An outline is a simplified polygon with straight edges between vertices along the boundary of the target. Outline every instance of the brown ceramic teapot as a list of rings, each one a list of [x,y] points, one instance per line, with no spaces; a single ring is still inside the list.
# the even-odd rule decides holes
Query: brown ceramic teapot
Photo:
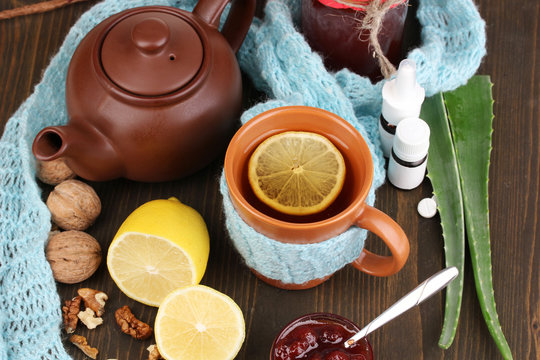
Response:
[[[242,91],[241,74],[235,56],[250,26],[255,8],[255,0],[234,0],[221,34],[218,30],[220,16],[229,0],[200,0],[192,13],[172,7],[150,6],[127,10],[110,17],[91,30],[76,49],[69,66],[66,84],[66,102],[69,121],[66,126],[47,127],[39,132],[33,143],[33,151],[37,159],[45,161],[63,157],[76,174],[88,180],[101,181],[122,177],[140,181],[163,181],[181,178],[200,169],[217,157],[224,150],[234,131],[241,109]]]

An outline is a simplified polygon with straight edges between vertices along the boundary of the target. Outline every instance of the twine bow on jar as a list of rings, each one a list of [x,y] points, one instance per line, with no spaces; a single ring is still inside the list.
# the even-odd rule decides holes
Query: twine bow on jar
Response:
[[[359,22],[357,29],[359,39],[365,31],[369,32],[369,42],[373,49],[373,57],[377,59],[382,74],[385,78],[389,78],[396,70],[395,66],[391,63],[385,55],[378,40],[378,35],[381,30],[384,17],[390,9],[406,2],[408,0],[321,0],[322,3],[330,3],[342,5],[345,8],[351,8],[356,10],[365,12],[365,16]]]

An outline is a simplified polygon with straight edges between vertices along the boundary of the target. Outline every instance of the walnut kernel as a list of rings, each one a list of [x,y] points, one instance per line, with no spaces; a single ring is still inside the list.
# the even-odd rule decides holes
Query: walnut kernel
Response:
[[[66,180],[56,186],[49,195],[46,203],[51,213],[53,222],[63,229],[68,230],[84,230],[94,223],[101,211],[101,203],[99,197],[91,186],[79,180]]]
[[[37,161],[37,177],[44,183],[51,185],[57,185],[66,180],[75,178],[76,174],[70,169],[63,158],[59,158],[54,160],[48,161]]]
[[[149,347],[148,345],[147,351],[149,351],[149,353],[148,360],[158,360],[163,359],[156,345],[150,345]]]
[[[65,305],[62,308],[65,332],[69,334],[74,332],[76,328],[78,322],[78,318],[77,314],[79,313],[80,309],[80,304],[82,299],[79,295],[73,298],[73,299],[65,301]]]
[[[102,324],[103,324],[103,319],[100,317],[96,317],[94,311],[90,308],[86,308],[85,311],[80,311],[77,315],[78,318],[86,325],[88,329],[94,329],[98,326]]]
[[[117,309],[115,313],[115,318],[117,323],[120,327],[122,332],[131,336],[136,339],[144,340],[150,337],[152,333],[152,328],[147,324],[137,319],[133,314],[127,305],[121,308]]]
[[[96,239],[90,235],[81,231],[70,230],[70,231],[61,232],[54,235],[50,238],[46,247],[46,257],[51,267],[54,279],[61,283],[72,284],[77,283],[87,279],[96,271],[100,264],[102,255],[100,246]]]
[[[101,291],[88,288],[82,288],[77,291],[84,301],[86,307],[92,309],[95,314],[99,317],[103,315],[106,301],[108,297],[105,293]]]
[[[78,347],[83,353],[93,359],[96,359],[97,356],[99,351],[95,348],[91,347],[87,342],[87,340],[84,336],[76,335],[72,335],[70,338],[70,342],[74,345]]]

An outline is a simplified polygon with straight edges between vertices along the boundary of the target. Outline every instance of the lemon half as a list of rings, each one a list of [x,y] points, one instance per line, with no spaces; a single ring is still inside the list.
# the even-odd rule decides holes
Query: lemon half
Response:
[[[232,360],[238,353],[245,338],[245,324],[242,312],[236,303],[228,296],[218,291],[203,285],[194,285],[178,289],[167,296],[159,308],[154,325],[156,343],[161,355],[168,360]]]
[[[202,217],[197,211],[174,198],[149,201],[131,213],[120,227],[108,250],[107,265],[110,275],[119,288],[129,297],[145,304],[157,307],[169,293],[180,287],[199,283],[205,272],[209,254],[209,237],[206,225]]]

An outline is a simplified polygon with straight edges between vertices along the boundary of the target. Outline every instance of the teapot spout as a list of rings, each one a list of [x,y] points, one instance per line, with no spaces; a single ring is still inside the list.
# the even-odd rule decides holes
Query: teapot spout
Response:
[[[61,157],[65,159],[67,164],[79,177],[92,181],[104,181],[114,179],[123,176],[125,169],[117,153],[108,138],[91,127],[77,127],[69,124],[65,126],[54,126],[45,128],[39,132],[33,142],[32,151],[37,159],[43,161],[50,161]]]
[[[65,126],[51,126],[43,129],[38,133],[33,143],[32,150],[37,160],[46,161],[54,160],[64,155],[68,146],[68,140]]]

